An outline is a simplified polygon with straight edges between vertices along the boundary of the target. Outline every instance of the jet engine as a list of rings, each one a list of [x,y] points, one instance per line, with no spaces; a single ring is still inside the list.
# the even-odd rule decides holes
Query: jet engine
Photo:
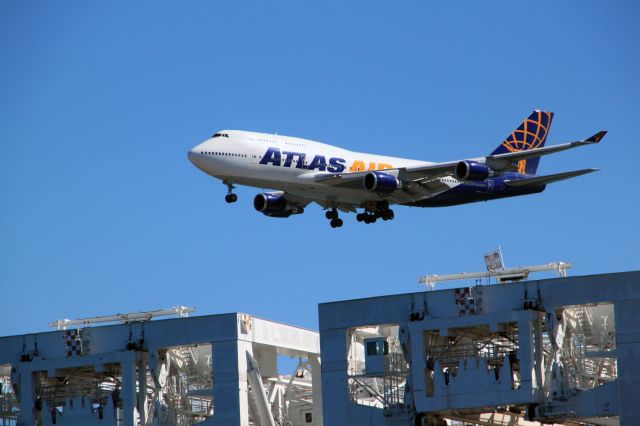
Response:
[[[262,193],[256,195],[254,199],[254,208],[258,211],[268,216],[273,217],[286,218],[293,214],[300,214],[304,212],[303,208],[294,205],[287,201],[283,195],[271,193]]]
[[[363,181],[364,188],[369,191],[381,192],[386,193],[390,193],[402,188],[402,182],[395,176],[385,173],[377,171],[373,171],[366,174]]]
[[[483,180],[493,175],[493,171],[487,165],[473,161],[460,161],[457,165],[455,171],[455,177],[459,180]]]

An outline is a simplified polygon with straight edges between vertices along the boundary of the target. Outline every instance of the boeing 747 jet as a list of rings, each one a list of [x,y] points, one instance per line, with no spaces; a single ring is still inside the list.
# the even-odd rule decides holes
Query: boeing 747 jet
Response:
[[[268,216],[282,218],[303,213],[308,204],[315,202],[326,210],[326,217],[334,229],[344,224],[338,212],[354,212],[358,222],[373,223],[379,220],[391,220],[395,217],[391,205],[426,207],[449,206],[542,192],[547,184],[597,171],[592,168],[540,176],[536,175],[540,157],[580,146],[598,143],[607,132],[601,131],[587,139],[548,147],[544,147],[554,113],[536,110],[488,156],[437,163],[355,152],[318,142],[294,137],[234,130],[221,130],[189,151],[188,157],[193,164],[204,172],[221,180],[229,188],[225,199],[227,203],[236,202],[235,184],[276,190],[257,194],[253,200],[254,209]]]

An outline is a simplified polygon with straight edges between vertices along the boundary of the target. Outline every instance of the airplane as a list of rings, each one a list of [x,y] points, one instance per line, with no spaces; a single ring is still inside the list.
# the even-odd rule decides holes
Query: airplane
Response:
[[[257,194],[253,201],[254,208],[267,216],[281,218],[302,213],[312,201],[323,208],[332,228],[344,226],[338,212],[355,212],[357,221],[369,224],[381,219],[385,221],[394,219],[393,205],[424,207],[450,206],[543,192],[547,184],[600,170],[592,168],[539,176],[536,172],[542,156],[577,147],[599,143],[607,131],[601,131],[587,139],[553,146],[544,147],[553,117],[553,112],[535,110],[488,156],[437,163],[356,152],[315,141],[282,135],[233,130],[221,130],[189,151],[188,158],[198,168],[207,174],[222,180],[228,190],[225,200],[229,203],[236,202],[235,184],[276,190]]]

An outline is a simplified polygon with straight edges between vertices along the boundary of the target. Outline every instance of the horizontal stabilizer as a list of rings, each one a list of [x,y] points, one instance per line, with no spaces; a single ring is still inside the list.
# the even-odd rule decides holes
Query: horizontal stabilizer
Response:
[[[504,181],[506,186],[513,187],[518,187],[537,186],[551,183],[563,180],[598,171],[600,169],[594,168],[566,172],[530,178]]]

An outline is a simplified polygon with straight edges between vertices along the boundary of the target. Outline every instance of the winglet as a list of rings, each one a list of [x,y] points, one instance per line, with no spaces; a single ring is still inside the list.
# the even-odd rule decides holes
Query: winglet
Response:
[[[585,142],[592,143],[597,143],[606,135],[607,131],[605,130],[604,130],[597,133],[589,138],[585,140]]]

